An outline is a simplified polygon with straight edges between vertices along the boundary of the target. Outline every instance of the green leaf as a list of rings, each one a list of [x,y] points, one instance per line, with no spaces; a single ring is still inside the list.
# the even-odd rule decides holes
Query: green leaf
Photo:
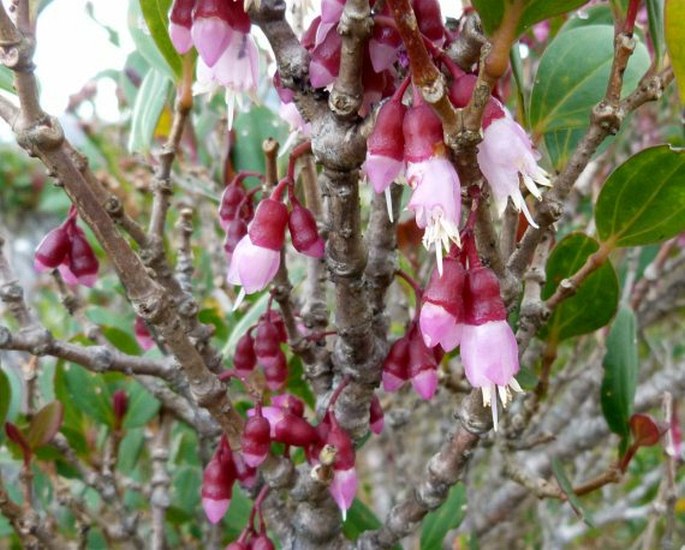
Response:
[[[353,503],[347,512],[346,520],[343,524],[342,528],[344,536],[349,540],[354,541],[364,532],[370,530],[378,529],[382,524],[373,511],[358,499],[354,499]]]
[[[238,341],[252,325],[256,323],[258,319],[265,311],[270,298],[270,293],[264,293],[253,303],[248,311],[236,324],[233,329],[227,342],[222,351],[222,355],[227,356],[232,356]]]
[[[105,338],[119,350],[124,353],[131,355],[136,355],[140,354],[140,349],[134,337],[129,333],[117,327],[104,325],[100,327]]]
[[[128,403],[128,408],[123,423],[123,427],[128,429],[145,426],[149,421],[157,415],[160,407],[160,402],[151,395],[138,382],[132,381],[127,385]]]
[[[111,403],[111,394],[102,376],[91,373],[79,366],[70,364],[64,367],[64,373],[68,394],[73,403],[87,416],[96,421],[106,425],[112,428],[114,419]]]
[[[664,30],[665,40],[676,81],[680,94],[681,104],[685,104],[685,29],[682,22],[685,21],[685,0],[666,0],[664,10]]]
[[[598,234],[602,242],[615,241],[616,246],[640,246],[663,241],[680,233],[685,230],[685,150],[672,149],[667,144],[643,150],[629,159],[617,168],[608,178],[603,187],[597,200],[595,215]]]
[[[592,25],[576,28],[560,33],[545,51],[539,65],[530,99],[529,122],[535,136],[542,136],[554,167],[558,169],[563,166],[588,127],[592,108],[604,95],[612,62],[614,31],[611,25]],[[633,89],[650,64],[649,54],[643,44],[638,43],[624,74],[624,91]]]
[[[575,494],[571,483],[567,476],[561,463],[558,458],[553,458],[551,463],[552,471],[558,482],[560,487],[568,499],[569,503],[578,516],[589,526],[593,527],[592,519],[589,514],[584,508],[579,499]]]
[[[655,53],[655,58],[659,67],[661,65],[666,49],[664,33],[664,0],[646,0],[647,12],[648,12],[649,32]]]
[[[591,332],[607,324],[614,315],[618,305],[619,293],[618,278],[611,263],[607,261],[589,276],[580,286],[574,295],[561,302],[542,333],[559,341],[571,337]],[[599,249],[599,243],[583,233],[572,233],[559,242],[551,252],[546,267],[547,281],[542,293],[542,298],[547,299],[553,294],[562,280],[571,276],[584,264],[588,257]]]
[[[603,414],[611,431],[617,434],[626,441],[630,434],[629,421],[631,416],[637,381],[638,371],[638,358],[635,315],[629,307],[623,307],[619,310],[606,342],[607,350],[603,360],[604,375],[601,387],[601,406]]]
[[[265,169],[265,159],[262,148],[263,141],[271,136],[282,144],[287,136],[287,130],[280,118],[275,115],[269,108],[262,106],[257,106],[246,112],[238,113],[234,123],[234,130],[237,137],[232,153],[235,169],[240,170],[258,171],[263,173]]]
[[[526,29],[539,22],[554,16],[559,15],[574,10],[586,3],[589,0],[528,0],[525,5],[517,26],[517,35],[522,34]],[[472,4],[478,12],[481,18],[484,28],[488,34],[492,34],[499,26],[505,13],[505,8],[507,4],[507,0],[473,0]]]
[[[180,64],[177,71],[171,66],[162,54],[151,34],[141,8],[140,0],[129,0],[128,19],[128,28],[136,48],[153,68],[165,74],[170,80],[175,81],[180,74]]]
[[[442,547],[443,540],[448,531],[459,526],[465,514],[466,508],[466,491],[464,485],[460,483],[451,488],[447,499],[439,508],[427,514],[422,523],[422,527],[420,543],[421,550],[430,550]]]
[[[10,69],[3,65],[0,65],[0,90],[3,90],[12,94],[16,94],[14,86],[14,80],[13,73]]]
[[[10,383],[8,378],[3,369],[0,369],[0,426],[4,425],[10,405],[12,394]]]
[[[170,39],[168,32],[168,14],[173,0],[140,0],[140,4],[141,10],[149,31],[159,51],[174,72],[177,78],[180,78],[182,73],[182,62]]]
[[[286,387],[288,391],[294,395],[300,397],[313,411],[316,407],[316,399],[312,391],[310,386],[304,378],[304,371],[301,359],[297,356],[294,355],[289,362],[288,369],[288,376],[286,382]]]
[[[54,436],[59,430],[62,423],[64,412],[64,406],[58,401],[53,401],[38,411],[31,421],[27,435],[27,439],[30,447],[34,450],[50,442]]]
[[[138,91],[133,109],[131,127],[128,145],[129,152],[140,151],[147,151],[150,147],[152,137],[167,99],[170,82],[165,74],[153,69],[146,74]]]

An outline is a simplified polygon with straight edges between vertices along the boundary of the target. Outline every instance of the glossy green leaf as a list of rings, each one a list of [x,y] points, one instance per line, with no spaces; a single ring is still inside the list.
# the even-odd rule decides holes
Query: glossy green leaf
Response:
[[[8,378],[3,369],[0,368],[0,426],[4,425],[5,420],[6,420],[12,396],[11,386]]]
[[[137,382],[132,381],[127,385],[126,389],[128,396],[128,406],[126,414],[124,418],[123,427],[128,429],[145,426],[149,421],[157,415],[160,407],[160,402],[155,398]]]
[[[685,104],[685,27],[683,23],[685,20],[685,0],[665,0],[664,13],[664,30],[665,40],[676,81],[680,94],[681,104]]]
[[[265,159],[262,148],[263,141],[271,137],[282,143],[287,139],[287,130],[280,118],[276,116],[272,110],[264,106],[256,106],[246,112],[242,112],[237,115],[234,124],[236,140],[232,150],[232,156],[235,169],[240,170],[258,171],[263,173],[265,169]]]
[[[573,295],[562,302],[555,310],[543,334],[557,340],[561,340],[594,331],[608,323],[614,315],[617,308],[619,296],[618,278],[611,263],[607,261],[584,281]],[[554,292],[563,279],[568,278],[580,269],[590,255],[599,249],[599,243],[583,233],[571,233],[555,246],[550,255],[546,267],[547,281],[542,293],[543,300],[549,298]]]
[[[58,401],[53,401],[38,411],[31,421],[27,435],[27,440],[30,446],[34,450],[48,443],[59,430],[62,423],[64,412],[64,406]]]
[[[169,64],[157,46],[146,21],[141,8],[140,0],[129,0],[128,19],[128,29],[138,52],[147,60],[151,67],[165,74],[170,80],[175,81],[180,73],[180,65],[177,72]]]
[[[342,527],[344,536],[349,540],[354,541],[365,531],[377,529],[381,526],[381,522],[370,508],[358,499],[355,498],[350,508],[348,509],[346,519]]]
[[[140,7],[148,29],[159,51],[174,72],[177,78],[181,78],[182,68],[182,63],[181,58],[175,49],[170,39],[168,32],[168,14],[173,0],[140,0]]]
[[[526,3],[517,26],[517,34],[523,33],[526,29],[539,22],[554,16],[562,14],[578,8],[589,0],[528,0]],[[511,4],[510,0],[473,0],[472,3],[480,15],[484,28],[488,34],[492,34],[499,26],[504,15],[507,4]]]
[[[616,169],[608,178],[603,187],[597,200],[595,215],[598,234],[601,240],[605,242],[612,240],[618,246],[639,246],[663,241],[680,233],[685,230],[685,150],[672,149],[667,144],[643,150],[630,158]]]
[[[604,95],[612,62],[614,31],[611,25],[592,25],[576,28],[560,33],[545,51],[539,65],[530,99],[529,122],[535,136],[542,136],[555,169],[563,166],[582,136],[589,124],[591,110]],[[638,43],[624,74],[624,92],[632,90],[650,64],[649,55],[643,43]]]
[[[601,387],[601,406],[603,414],[611,431],[622,437],[625,442],[630,434],[629,421],[631,416],[637,381],[638,371],[638,358],[636,328],[636,322],[634,312],[629,308],[623,307],[619,310],[606,342],[607,350],[603,360],[604,375]]]
[[[133,109],[128,148],[130,152],[137,151],[141,152],[149,150],[154,132],[167,99],[170,83],[169,79],[162,73],[152,68],[145,76],[137,94]]]
[[[68,393],[71,400],[85,415],[94,420],[111,427],[114,419],[111,403],[111,394],[102,376],[91,373],[79,366],[70,364],[64,367],[64,374]]]
[[[439,508],[427,514],[422,523],[420,543],[421,550],[429,550],[442,547],[443,541],[448,531],[459,526],[465,514],[466,508],[466,491],[464,485],[460,483],[451,488],[447,499]]]
[[[614,19],[611,8],[608,4],[598,4],[581,9],[582,11],[569,16],[559,30],[559,32],[564,32],[576,28],[593,25],[613,25]]]
[[[592,520],[588,513],[584,508],[579,498],[575,494],[571,482],[567,476],[563,467],[563,466],[558,458],[553,458],[551,463],[552,471],[559,484],[560,487],[568,499],[569,503],[578,516],[585,521],[585,523],[592,527]]]

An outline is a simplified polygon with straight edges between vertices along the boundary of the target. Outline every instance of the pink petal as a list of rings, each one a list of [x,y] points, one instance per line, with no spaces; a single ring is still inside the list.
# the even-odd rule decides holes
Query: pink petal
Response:
[[[218,17],[204,17],[195,19],[191,28],[191,36],[200,56],[206,64],[210,67],[214,66],[226,48],[231,37],[232,30],[228,23]]]
[[[438,380],[436,369],[426,369],[421,371],[411,379],[412,386],[415,390],[423,399],[428,400],[432,398],[436,392]]]
[[[217,500],[203,496],[202,501],[202,505],[205,513],[210,523],[215,524],[219,522],[223,517],[228,509],[230,504],[230,499],[225,499]]]
[[[354,467],[347,470],[335,470],[334,477],[329,489],[332,496],[341,511],[343,516],[343,520],[345,519],[347,510],[349,509],[355,497],[358,485],[358,479]]]

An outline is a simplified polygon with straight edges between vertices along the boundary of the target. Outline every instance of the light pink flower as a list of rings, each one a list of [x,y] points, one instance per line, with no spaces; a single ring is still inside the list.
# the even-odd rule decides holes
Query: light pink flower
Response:
[[[242,286],[245,293],[249,294],[263,290],[274,277],[280,264],[280,250],[276,251],[254,244],[248,234],[243,237],[234,250],[227,277],[229,283]]]
[[[451,351],[459,345],[461,337],[463,324],[463,305],[462,292],[464,284],[465,274],[464,268],[458,260],[451,258],[445,258],[442,276],[435,270],[423,295],[422,305],[419,318],[419,326],[426,346],[433,347],[440,344],[444,351]]]
[[[341,511],[343,521],[345,522],[347,511],[351,506],[357,491],[358,485],[358,479],[355,468],[353,467],[343,470],[335,469],[333,479],[329,488],[331,495]]]
[[[193,44],[191,33],[192,19],[192,11],[195,4],[195,0],[175,0],[171,8],[169,15],[169,33],[171,41],[178,53],[184,54],[189,51]]]
[[[201,58],[207,66],[212,67],[218,60],[228,45],[233,29],[229,23],[230,18],[228,3],[221,0],[200,0],[193,13],[192,25],[190,30],[193,42]]]

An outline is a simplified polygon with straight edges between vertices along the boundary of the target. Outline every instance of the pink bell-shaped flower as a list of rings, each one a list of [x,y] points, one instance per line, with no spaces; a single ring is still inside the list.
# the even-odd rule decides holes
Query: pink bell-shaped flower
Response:
[[[288,225],[292,240],[293,245],[297,251],[305,255],[315,258],[323,258],[325,245],[318,231],[316,221],[311,211],[303,206],[295,199],[291,199],[292,205],[292,209],[289,216]]]
[[[460,352],[467,379],[474,388],[480,388],[483,394],[483,404],[492,408],[493,424],[496,432],[498,425],[498,394],[504,408],[511,399],[511,390],[518,392],[523,391],[514,377],[519,370],[518,347],[514,334],[506,319],[506,309],[500,295],[499,283],[496,276],[489,268],[477,267],[468,271],[465,284],[464,301],[464,326],[462,334]]]
[[[229,283],[242,286],[241,294],[236,301],[237,306],[245,295],[253,293],[264,289],[275,276],[280,264],[281,250],[284,240],[285,229],[288,219],[288,213],[286,207],[280,202],[270,198],[261,201],[248,228],[248,234],[243,237],[237,245],[233,253],[229,267],[227,278]]]
[[[192,19],[192,12],[197,0],[174,0],[169,15],[169,33],[172,44],[179,54],[184,54],[188,52],[193,44],[191,33]]]
[[[34,257],[34,267],[39,272],[45,272],[59,267],[64,261],[68,254],[70,247],[70,240],[67,228],[67,224],[65,223],[49,231],[37,246]]]
[[[304,402],[294,395],[287,393],[272,396],[271,402],[273,406],[278,407],[297,416],[302,417],[304,414]]]
[[[408,333],[406,335],[394,342],[389,351],[384,361],[382,369],[382,381],[384,390],[390,392],[398,390],[409,378],[409,342]]]
[[[318,441],[318,435],[316,429],[305,419],[281,408],[276,406],[266,406],[262,408],[262,414],[269,422],[271,430],[270,433],[272,440],[293,446],[302,447],[307,447]],[[248,417],[256,415],[254,410],[248,410]]]
[[[335,447],[336,451],[335,461],[333,465],[334,475],[333,479],[329,488],[331,495],[340,509],[342,514],[343,521],[345,521],[347,511],[350,507],[355,497],[358,485],[358,480],[355,468],[355,455],[354,446],[349,436],[339,425],[334,415],[330,415],[331,427],[326,441],[328,445]]]
[[[336,32],[329,32],[323,41],[314,48],[311,53],[311,60],[309,69],[310,83],[313,88],[324,88],[333,82],[338,75],[340,62],[340,55],[342,44],[341,36]]]
[[[374,71],[379,73],[392,67],[402,46],[402,41],[398,31],[390,26],[375,24],[369,42],[369,52],[372,65]],[[387,3],[385,3],[380,13],[387,16],[391,15],[389,7]]]
[[[404,167],[404,139],[402,131],[404,117],[408,109],[399,100],[392,98],[382,105],[377,116],[374,128],[367,141],[367,155],[362,169],[373,187],[376,193],[384,192],[402,172]]]
[[[417,326],[414,323],[411,333],[409,344],[409,373],[412,386],[414,389],[423,399],[428,400],[433,397],[437,388],[438,379],[437,374],[437,364],[433,352],[425,344]]]
[[[238,340],[235,353],[233,359],[233,366],[237,375],[243,378],[249,376],[254,369],[257,363],[257,358],[255,352],[255,342],[249,332],[247,332]]]
[[[198,0],[192,15],[191,37],[202,60],[208,67],[212,67],[218,60],[227,47],[233,31],[229,22],[231,18],[229,2],[222,0]]]
[[[406,175],[409,185],[414,189],[407,208],[414,212],[417,226],[424,230],[423,243],[426,249],[435,248],[438,272],[442,273],[443,248],[449,250],[452,242],[460,246],[459,227],[461,212],[461,194],[459,178],[454,167],[448,158],[442,135],[442,126],[438,117],[426,103],[420,103],[410,109],[404,118],[403,129],[405,144]]]
[[[260,359],[259,361],[264,373],[267,388],[272,391],[277,391],[283,388],[286,382],[288,374],[287,361],[284,352],[279,348],[275,356],[264,359]]]
[[[432,274],[431,279],[423,295],[421,310],[419,318],[419,326],[426,346],[433,347],[439,344],[446,351],[451,351],[459,345],[462,331],[463,303],[462,293],[466,274],[464,268],[458,260],[449,257],[444,259],[442,277],[436,270]]]
[[[203,475],[202,490],[202,506],[209,521],[214,524],[220,521],[229,507],[232,495],[232,488],[236,478],[236,472],[231,451],[226,441],[223,437],[221,442],[215,454],[205,468]]]
[[[67,264],[62,264],[59,269],[64,279],[67,284],[75,284],[79,283],[85,286],[91,287],[96,283],[99,267],[99,263],[92,249],[87,240],[84,231],[78,227],[74,221],[69,230],[71,240],[71,244],[67,258],[68,260]]]
[[[270,428],[269,421],[259,414],[250,418],[246,421],[241,440],[241,454],[246,464],[252,467],[257,467],[263,463],[267,456],[270,448]]]

